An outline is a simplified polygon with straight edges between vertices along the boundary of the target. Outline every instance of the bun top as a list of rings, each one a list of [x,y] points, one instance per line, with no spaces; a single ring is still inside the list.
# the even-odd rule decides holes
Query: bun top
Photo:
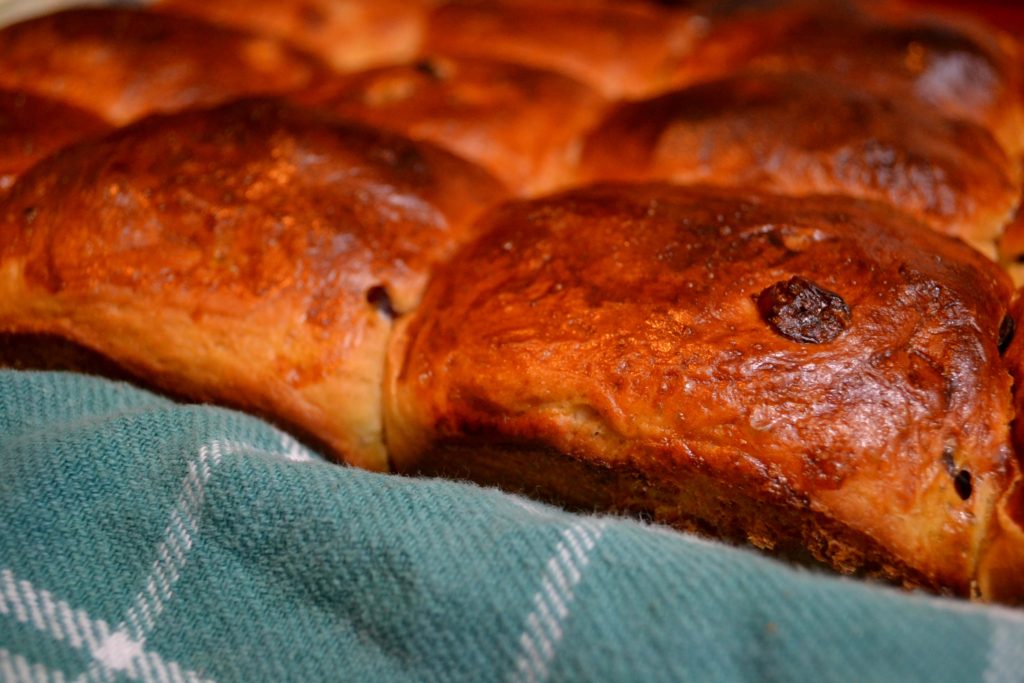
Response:
[[[952,118],[972,121],[988,129],[1012,157],[1024,150],[1024,114],[1022,110],[1022,63],[1017,44],[1008,36],[980,27],[960,17],[955,21],[909,14],[881,20],[869,16],[855,17],[821,12],[808,14],[754,51],[752,58],[743,60],[747,67],[764,71],[807,71],[839,80],[851,87],[895,100],[914,99]]]
[[[744,73],[644,100],[619,104],[588,136],[581,158],[582,179],[656,179],[762,189],[787,195],[838,194],[884,201],[944,232],[978,244],[987,242],[989,251],[1018,202],[1021,181],[1018,161],[1009,157],[986,129],[966,121],[952,120],[919,103],[873,96],[826,77],[803,73]]]
[[[300,102],[323,108],[344,117],[390,128],[412,137],[431,141],[479,164],[521,193],[533,194],[566,184],[570,179],[571,155],[584,131],[594,124],[604,106],[604,99],[587,86],[561,74],[525,66],[484,59],[471,60],[433,56],[410,64],[378,68],[345,77],[334,77],[298,98]]]
[[[301,2],[282,0],[163,0],[154,6],[154,10],[195,17],[206,21],[239,28],[285,40],[315,55],[334,68],[345,71],[411,59],[418,52],[423,36],[430,0],[305,0]]]
[[[148,114],[214,104],[248,95],[280,94],[309,84],[323,68],[318,61],[275,40],[180,17],[124,9],[82,8],[42,16],[0,29],[0,87],[29,92],[74,104],[120,126]]]
[[[431,13],[425,45],[425,52],[470,57],[488,57],[560,71],[591,85],[607,96],[638,96],[662,89],[671,82],[680,60],[688,54],[702,35],[702,26],[691,11],[639,0],[569,0],[562,2],[539,0],[455,0],[443,3]]]
[[[318,282],[327,276],[339,285],[373,277],[394,280],[394,305],[402,311],[414,305],[430,266],[468,236],[472,218],[504,195],[504,188],[484,171],[440,149],[357,124],[345,123],[276,101],[246,100],[213,109],[150,118],[98,140],[69,148],[32,169],[13,190],[3,208],[3,230],[7,253],[27,249],[39,259],[30,261],[28,272],[53,288],[93,287],[97,279],[164,292],[169,277],[215,291],[240,289],[254,300],[281,283]],[[228,255],[236,266],[226,270],[221,266]]]

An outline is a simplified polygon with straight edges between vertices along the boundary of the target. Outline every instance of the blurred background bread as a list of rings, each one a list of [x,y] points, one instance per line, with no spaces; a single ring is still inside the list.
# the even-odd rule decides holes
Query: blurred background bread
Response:
[[[582,135],[594,125],[606,102],[588,86],[556,72],[486,59],[425,57],[413,63],[384,67],[328,79],[295,98],[302,103],[331,111],[339,116],[392,129],[418,139],[431,141],[483,166],[519,193],[534,194],[571,184]]]
[[[315,55],[336,69],[346,71],[411,59],[418,53],[426,28],[426,20],[432,0],[269,0],[161,0],[152,6],[155,10],[199,19],[283,39]]]
[[[301,88],[309,84],[323,67],[319,61],[272,38],[233,30],[186,18],[120,8],[81,8],[37,17],[0,29],[0,87],[61,100],[94,113],[112,123],[122,125],[152,113],[216,104],[244,96],[278,94]]]
[[[676,183],[758,188],[786,195],[837,194],[884,201],[944,232],[964,239],[994,257],[996,241],[1019,203],[1021,179],[1019,160],[1009,157],[987,130],[969,121],[946,118],[931,108],[903,99],[874,96],[823,76],[792,72],[770,73],[750,71],[643,100],[618,104],[588,136],[582,154],[580,181],[668,179]]]

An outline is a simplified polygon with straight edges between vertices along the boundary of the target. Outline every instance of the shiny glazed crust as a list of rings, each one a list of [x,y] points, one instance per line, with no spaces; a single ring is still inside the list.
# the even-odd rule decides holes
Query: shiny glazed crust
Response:
[[[398,471],[462,476],[582,507],[640,512],[679,526],[786,550],[798,547],[844,571],[866,570],[919,585],[969,594],[979,586],[978,569],[990,546],[994,504],[1018,472],[1009,441],[1010,379],[997,349],[1000,328],[1012,289],[1005,275],[982,255],[878,205],[837,197],[793,199],[678,187],[607,185],[497,208],[482,221],[482,235],[436,274],[418,311],[399,322],[389,352],[385,415],[386,440]],[[796,278],[815,284],[839,322],[839,336],[808,344],[777,332],[759,310],[765,292]]]
[[[594,124],[604,107],[604,99],[586,85],[554,72],[495,61],[433,57],[410,64],[373,69],[346,77],[334,77],[297,98],[303,103],[323,108],[344,117],[392,129],[415,138],[433,142],[483,166],[519,193],[535,194],[568,184],[582,134]]]
[[[581,180],[657,180],[756,188],[786,195],[837,194],[884,201],[944,232],[968,240],[991,254],[995,241],[1018,204],[1020,184],[1019,162],[1010,159],[985,129],[969,122],[951,120],[917,103],[874,97],[827,78],[798,73],[770,74],[749,72],[640,101],[618,104],[587,138],[581,158]]]
[[[125,9],[90,8],[69,10],[32,19],[0,29],[0,87],[29,92],[74,104],[120,126],[148,114],[214,104],[249,95],[279,94],[306,86],[323,68],[318,61],[275,40],[185,18]]]
[[[385,349],[393,314],[415,307],[432,265],[468,236],[468,224],[483,208],[504,196],[503,188],[485,172],[437,148],[352,124],[346,124],[272,102],[245,101],[215,110],[151,118],[97,141],[70,148],[24,174],[0,207],[0,331],[60,334],[105,354],[139,376],[174,393],[245,408],[273,416],[320,438],[343,460],[372,469],[388,468],[380,434],[380,396]]]
[[[20,174],[40,159],[76,141],[105,131],[110,127],[96,116],[79,108],[56,101],[22,92],[0,90],[0,191],[6,191]]]
[[[290,42],[315,55],[336,69],[347,71],[387,63],[395,63],[410,59],[417,53],[423,38],[427,13],[431,3],[427,0],[215,0],[163,0],[152,7],[157,11],[180,14],[275,37]]]

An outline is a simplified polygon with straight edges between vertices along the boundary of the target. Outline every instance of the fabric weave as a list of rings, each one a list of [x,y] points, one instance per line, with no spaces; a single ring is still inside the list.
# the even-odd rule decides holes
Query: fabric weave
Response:
[[[750,552],[627,520],[574,515],[503,493],[458,483],[373,474],[330,464],[264,422],[220,408],[176,404],[130,386],[72,374],[1,371],[0,376],[0,681],[336,681],[971,681],[1024,681],[1024,612],[902,592],[790,566]]]

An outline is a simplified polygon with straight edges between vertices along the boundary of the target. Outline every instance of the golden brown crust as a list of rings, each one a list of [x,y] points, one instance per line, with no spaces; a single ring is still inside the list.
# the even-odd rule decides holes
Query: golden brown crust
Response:
[[[427,0],[215,0],[163,0],[154,6],[154,10],[194,17],[207,21],[271,36],[288,41],[319,57],[336,69],[345,71],[411,59],[419,49],[425,29],[426,17],[431,2]]]
[[[414,63],[371,70],[341,78],[333,78],[298,97],[299,101],[332,111],[344,117],[386,127],[418,139],[429,140],[481,165],[520,193],[535,194],[567,184],[581,135],[596,122],[605,101],[590,88],[563,75],[519,65],[493,61],[436,57],[422,59]]]
[[[278,94],[301,88],[311,82],[323,67],[314,59],[268,37],[257,36],[185,18],[126,9],[92,8],[69,10],[32,19],[0,29],[0,87],[30,92],[73,104],[121,125],[150,113],[175,111],[188,107],[211,105],[244,96]]]
[[[831,545],[820,537],[813,551],[845,571],[865,561],[909,581],[965,594],[971,590],[995,501],[1016,472],[1009,444],[1010,380],[998,352],[998,329],[1009,304],[1011,285],[999,268],[977,253],[880,205],[836,197],[794,199],[665,185],[590,187],[541,200],[511,203],[487,214],[480,237],[436,274],[417,313],[399,323],[389,354],[386,393],[386,438],[396,466],[403,471],[431,470],[434,453],[488,440],[507,450],[550,450],[612,478],[610,509],[634,509],[730,534],[738,528],[760,546],[800,544],[831,527]],[[754,500],[802,520],[800,524],[748,526],[742,511]],[[490,463],[512,487],[546,479],[495,459]],[[681,494],[697,477],[714,491],[693,505]],[[461,450],[471,476],[477,467],[470,450]],[[555,486],[556,495],[573,487],[572,480]],[[645,501],[645,486],[657,492]]]
[[[969,122],[953,121],[922,105],[871,96],[829,79],[800,73],[767,74],[754,72],[710,82],[643,101],[619,104],[587,138],[580,165],[583,180],[622,180],[655,179],[761,189],[787,195],[836,194],[885,201],[945,233],[959,237],[993,251],[993,243],[1016,208],[1020,191],[1019,163],[1010,159],[986,130]]]
[[[607,96],[638,96],[662,89],[673,82],[681,59],[691,52],[702,33],[702,25],[689,10],[664,7],[641,0],[565,0],[559,3],[540,0],[454,0],[441,4],[430,16],[425,44],[425,52],[469,57],[487,57],[560,71],[591,85]]]
[[[20,174],[40,159],[75,141],[106,131],[110,127],[96,116],[71,105],[22,92],[0,90],[0,192],[9,188]]]
[[[0,331],[57,333],[108,355],[136,375],[183,395],[230,404],[275,416],[320,437],[349,462],[378,470],[388,466],[380,439],[380,395],[385,347],[394,310],[405,312],[415,305],[432,266],[468,235],[469,223],[479,211],[505,195],[499,184],[477,167],[431,146],[269,101],[255,100],[206,111],[151,118],[97,141],[72,147],[29,170],[0,207]]]

